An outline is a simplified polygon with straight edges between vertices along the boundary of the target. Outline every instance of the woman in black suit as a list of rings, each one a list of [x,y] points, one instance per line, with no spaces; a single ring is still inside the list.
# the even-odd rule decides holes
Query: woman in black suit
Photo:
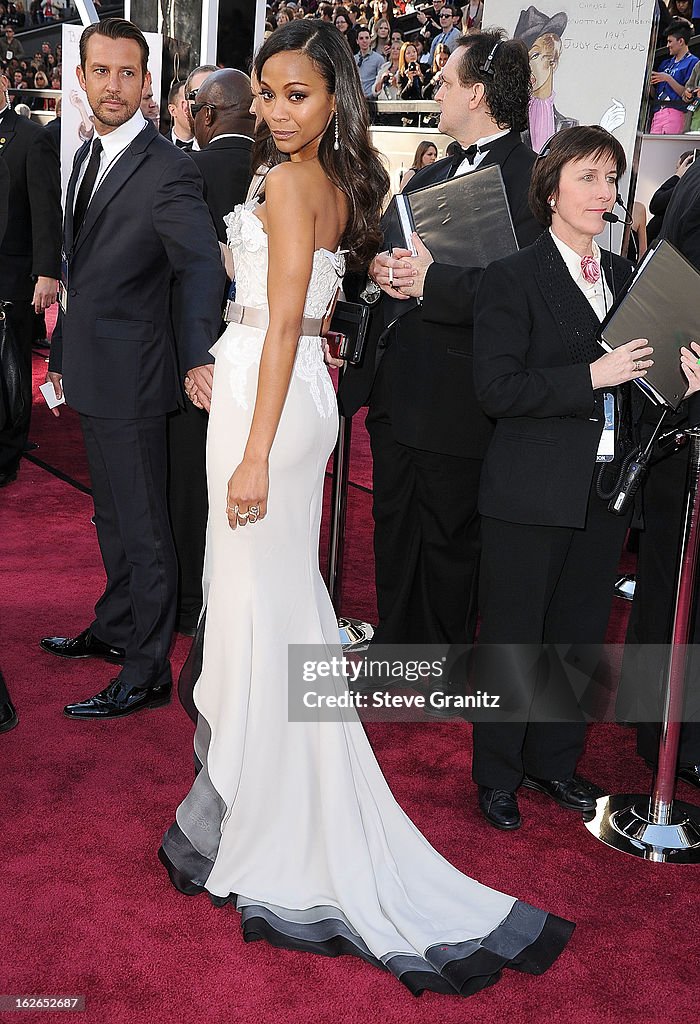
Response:
[[[566,808],[585,812],[595,807],[594,787],[574,774],[585,736],[585,724],[571,690],[572,672],[587,682],[606,632],[617,565],[629,518],[610,514],[599,492],[599,460],[614,453],[614,461],[606,466],[606,483],[611,484],[625,444],[631,447],[634,421],[640,403],[627,382],[648,372],[653,350],[646,339],[636,339],[604,356],[595,339],[599,325],[629,271],[628,261],[599,249],[594,239],[605,227],[604,214],[612,209],[626,162],[620,143],[602,128],[580,126],[561,131],[546,144],[533,169],[529,203],[537,219],[550,227],[534,244],[486,269],[476,300],[474,336],[476,394],[485,412],[497,421],[482,471],[479,505],[482,521],[482,554],[480,588],[479,686],[502,696],[501,707],[518,710],[517,721],[475,723],[473,772],[483,813],[494,826],[512,830],[521,824],[515,791],[522,784],[545,793]],[[541,645],[565,644],[568,676],[550,648]],[[615,431],[602,429],[613,409]]]

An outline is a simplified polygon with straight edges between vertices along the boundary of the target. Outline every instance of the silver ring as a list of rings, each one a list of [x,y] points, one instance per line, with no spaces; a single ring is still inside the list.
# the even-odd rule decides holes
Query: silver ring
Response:
[[[389,286],[393,288],[394,284],[393,273],[393,267],[389,267],[388,270],[388,280]]]
[[[256,514],[254,515],[259,515],[260,511],[260,507],[257,505],[252,505],[254,506],[249,506],[249,510],[248,508],[249,513]]]
[[[238,514],[239,506],[237,505],[231,506],[227,504],[227,513],[232,513],[236,515]]]
[[[633,366],[634,370],[638,372],[642,369],[642,365],[640,360],[635,360]]]
[[[237,517],[242,520],[247,520],[249,517],[249,513],[248,511],[244,512],[237,511]]]

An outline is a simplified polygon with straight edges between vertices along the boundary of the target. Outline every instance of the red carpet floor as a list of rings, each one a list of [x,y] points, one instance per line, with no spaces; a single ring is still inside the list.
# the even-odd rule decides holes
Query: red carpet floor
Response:
[[[690,1024],[697,1021],[697,870],[649,864],[619,855],[594,841],[576,817],[525,791],[521,799],[525,826],[515,835],[496,833],[479,816],[469,778],[470,738],[465,723],[373,724],[368,730],[380,763],[399,801],[440,852],[470,875],[578,922],[573,940],[556,965],[541,979],[507,972],[499,984],[466,1001],[430,994],[415,1000],[390,977],[351,957],[329,960],[242,942],[235,911],[215,909],[204,897],[188,898],[173,891],[154,853],[192,779],[192,727],[178,703],[114,723],[78,724],[61,717],[63,704],[101,689],[113,671],[103,663],[63,664],[38,649],[41,636],[77,632],[87,624],[103,579],[88,495],[40,466],[24,461],[18,482],[0,493],[0,661],[20,714],[20,727],[1,737],[3,897],[0,924],[0,995],[85,995],[88,1009],[78,1019],[101,1024],[182,1024],[374,1022],[392,1024],[534,1024],[548,1020],[573,1024]],[[631,732],[615,725],[592,727],[581,770],[610,791],[645,791],[650,774],[634,755]],[[355,487],[351,489],[344,612],[373,615],[369,494]],[[57,422],[37,405],[31,437],[41,445],[33,455],[82,484],[88,480],[74,415],[67,413]],[[364,436],[357,429],[351,476],[366,487],[369,474]],[[2,1021],[46,1022],[47,1013],[5,1012]],[[172,655],[176,670],[186,654],[186,642],[178,639]],[[618,606],[610,636],[619,639],[625,610]],[[692,801],[694,792],[682,785],[678,797]]]

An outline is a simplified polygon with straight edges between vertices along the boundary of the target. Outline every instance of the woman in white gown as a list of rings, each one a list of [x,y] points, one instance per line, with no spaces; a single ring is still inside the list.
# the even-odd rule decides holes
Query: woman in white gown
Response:
[[[308,644],[329,657],[339,656],[337,620],[317,565],[324,471],[337,433],[336,401],[323,356],[319,327],[344,271],[340,245],[355,263],[367,264],[379,246],[378,220],[388,178],[369,142],[366,111],[354,62],[340,33],[320,22],[295,21],[272,34],[256,57],[260,110],[272,133],[264,203],[239,206],[228,218],[228,239],[234,260],[241,324],[231,324],[217,344],[208,440],[209,518],[205,572],[207,599],[202,668],[193,695],[199,716],[195,739],[197,776],[158,852],[174,886],[187,895],[207,891],[215,904],[232,902],[240,912],[245,940],[264,938],[276,945],[330,955],[352,953],[392,972],[416,995],[425,989],[468,995],[495,981],[504,966],[539,974],[552,964],[568,940],[574,925],[463,876],[432,848],[394,800],[353,710],[334,721],[288,721],[288,643]]]

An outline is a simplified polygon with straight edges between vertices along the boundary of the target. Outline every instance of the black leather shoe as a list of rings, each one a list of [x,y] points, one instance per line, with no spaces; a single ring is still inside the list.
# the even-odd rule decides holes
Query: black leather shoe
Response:
[[[66,659],[99,658],[111,663],[120,664],[125,661],[125,650],[105,643],[94,636],[89,628],[74,638],[54,637],[41,639],[40,646],[43,650]]]
[[[526,774],[523,779],[522,785],[547,795],[564,808],[580,812],[586,812],[596,809],[596,786],[579,776],[568,780],[543,780]]]
[[[18,716],[14,707],[10,701],[0,704],[0,734],[10,731],[18,725]]]
[[[94,719],[101,720],[125,717],[147,708],[153,708],[168,704],[171,698],[172,681],[145,689],[132,687],[121,681],[118,677],[111,681],[107,688],[94,696],[76,704],[67,705],[64,709],[64,713],[67,717],[75,719]]]
[[[677,774],[677,778],[700,789],[700,765],[680,765]]]
[[[497,789],[478,786],[478,801],[479,807],[485,817],[490,824],[499,829],[508,831],[518,829],[522,823],[516,793]]]

